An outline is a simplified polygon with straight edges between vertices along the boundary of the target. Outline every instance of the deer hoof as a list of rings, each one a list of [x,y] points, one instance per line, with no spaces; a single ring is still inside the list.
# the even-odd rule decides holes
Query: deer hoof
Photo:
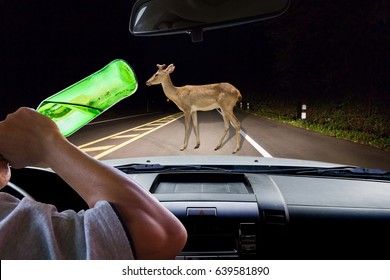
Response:
[[[194,149],[198,149],[200,145],[201,144],[197,144],[194,148]]]

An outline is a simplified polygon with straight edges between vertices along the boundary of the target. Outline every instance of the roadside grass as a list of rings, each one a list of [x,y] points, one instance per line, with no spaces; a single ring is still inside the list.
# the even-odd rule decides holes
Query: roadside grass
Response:
[[[268,106],[271,104],[257,104],[254,109],[248,110],[242,110],[254,115],[277,121],[298,127],[318,132],[341,139],[349,140],[354,142],[372,146],[386,151],[390,151],[390,123],[387,114],[377,108],[371,108],[368,114],[366,108],[361,108],[355,104],[352,106],[341,105],[335,106],[316,106],[312,104],[311,108],[306,112],[307,117],[305,121],[301,119],[298,107],[289,107],[279,103],[277,106]]]

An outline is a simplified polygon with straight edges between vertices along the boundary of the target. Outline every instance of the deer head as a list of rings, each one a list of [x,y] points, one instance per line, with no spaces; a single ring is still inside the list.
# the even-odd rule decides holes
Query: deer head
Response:
[[[155,85],[163,83],[169,75],[171,73],[174,71],[175,67],[173,64],[171,64],[166,68],[165,69],[166,65],[164,63],[163,65],[157,64],[157,68],[158,68],[157,72],[146,82],[146,85],[151,86],[151,85]]]

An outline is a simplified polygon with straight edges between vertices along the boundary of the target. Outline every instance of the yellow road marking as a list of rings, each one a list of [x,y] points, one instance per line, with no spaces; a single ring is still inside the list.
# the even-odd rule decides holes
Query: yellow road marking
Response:
[[[85,152],[90,152],[95,151],[106,150],[114,146],[115,145],[109,145],[107,146],[100,146],[88,148],[83,148],[82,150]]]
[[[119,135],[112,138],[113,139],[114,139],[129,138],[138,136],[140,134],[129,134],[125,135]]]
[[[177,114],[171,115],[160,119],[149,123],[138,126],[134,128],[129,129],[124,131],[119,132],[115,134],[107,136],[79,146],[79,148],[84,148],[84,147],[92,145],[102,141],[107,140],[116,136],[132,131],[136,129],[150,124],[150,123],[154,123],[160,121],[164,119],[175,118],[174,120],[180,118],[183,114],[179,113]],[[175,116],[179,115],[180,114],[180,116],[178,117]]]
[[[94,151],[105,150],[105,151],[93,157],[99,159],[133,142],[166,125],[182,117],[184,115],[181,113],[176,113],[178,114],[171,115],[139,126],[113,134],[79,146],[79,148],[85,150]],[[120,144],[116,145],[95,147],[85,148],[91,146],[105,140],[123,138],[131,138],[130,139]],[[137,134],[125,134],[134,131],[143,131],[144,129],[145,133]],[[149,128],[145,127],[149,126]]]
[[[133,130],[135,131],[146,131],[152,129],[149,127],[142,127],[144,128],[139,128]]]

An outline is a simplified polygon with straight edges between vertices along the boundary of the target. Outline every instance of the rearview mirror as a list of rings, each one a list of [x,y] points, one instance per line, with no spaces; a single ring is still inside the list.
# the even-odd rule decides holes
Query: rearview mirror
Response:
[[[285,12],[288,8],[290,4],[290,0],[138,0],[133,7],[131,16],[129,29],[133,35],[142,36],[165,35],[181,33],[190,33],[193,41],[201,41],[203,38],[203,32],[207,30],[243,24],[267,19],[278,16]]]

